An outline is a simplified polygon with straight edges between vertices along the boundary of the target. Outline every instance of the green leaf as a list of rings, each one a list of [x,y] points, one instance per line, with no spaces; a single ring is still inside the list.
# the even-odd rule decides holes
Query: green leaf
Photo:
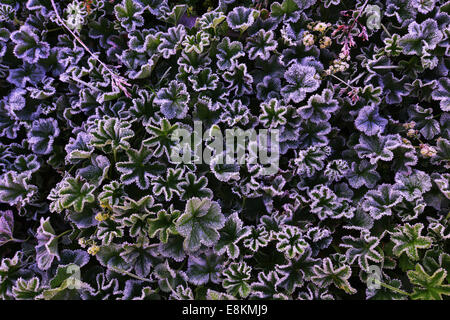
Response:
[[[178,300],[195,300],[194,295],[191,288],[189,287],[185,287],[182,285],[178,285],[175,290],[172,291],[171,296],[173,299]]]
[[[148,226],[147,219],[149,216],[148,212],[147,214],[132,214],[131,216],[127,217],[122,220],[124,226],[129,227],[129,233],[131,237],[140,237],[147,236],[147,232]]]
[[[376,237],[371,237],[369,232],[363,230],[359,238],[357,238],[350,236],[346,236],[342,238],[343,242],[341,245],[343,247],[348,248],[346,252],[347,261],[352,264],[357,260],[359,265],[362,270],[367,270],[370,264],[369,260],[379,264],[383,261],[383,257],[378,249],[379,239]]]
[[[114,207],[122,203],[123,200],[126,195],[123,184],[115,180],[114,179],[111,183],[104,185],[103,186],[102,191],[98,196],[98,202],[99,200],[101,206],[106,208],[109,204],[110,207]]]
[[[157,260],[154,256],[152,247],[148,245],[148,241],[144,241],[143,243],[131,244],[126,243],[124,246],[124,250],[121,254],[121,257],[125,260],[128,265],[133,266],[135,271],[138,276],[143,277],[147,277],[151,270],[151,268]]]
[[[137,200],[130,198],[126,197],[123,205],[118,207],[124,216],[130,216],[134,214],[142,215],[151,213],[155,214],[162,209],[162,205],[159,203],[155,203],[154,199],[151,195],[147,195]]]
[[[145,190],[149,188],[150,183],[149,179],[155,177],[163,172],[165,167],[157,161],[150,161],[152,154],[151,150],[141,144],[141,148],[137,150],[131,148],[126,151],[129,160],[125,162],[118,162],[116,165],[117,170],[122,173],[120,180],[125,184],[128,185],[135,182],[140,189]]]
[[[196,34],[192,35],[187,35],[182,43],[184,47],[184,51],[187,53],[194,52],[197,54],[201,54],[210,43],[210,35],[206,32],[197,32]]]
[[[202,244],[203,244],[209,247],[213,246],[219,240],[219,234],[217,230],[223,227],[225,222],[225,218],[218,203],[206,198],[193,198],[187,201],[185,212],[176,222],[177,231],[185,238],[184,243],[185,250],[192,252],[198,250]]]
[[[40,281],[38,277],[34,277],[28,280],[21,278],[17,279],[17,280],[12,290],[15,299],[20,300],[32,300],[36,298],[42,291],[43,290],[40,285]]]
[[[239,217],[237,212],[235,212],[228,216],[223,228],[219,231],[220,237],[217,243],[214,248],[217,255],[222,255],[226,252],[231,259],[235,259],[239,256],[240,250],[237,244],[240,240],[250,234],[250,228],[247,226],[243,227],[243,222]]]
[[[154,272],[155,277],[158,281],[158,285],[160,289],[164,292],[172,292],[175,287],[176,289],[179,285],[183,285],[183,286],[188,288],[186,276],[184,272],[172,269],[169,264],[167,260],[163,263],[161,263],[155,267]]]
[[[249,295],[251,291],[251,287],[249,283],[251,276],[251,272],[252,268],[245,263],[247,262],[242,262],[238,263],[231,263],[227,269],[223,273],[225,278],[222,284],[226,291],[236,297],[245,298]]]
[[[216,290],[207,289],[206,298],[206,300],[236,300],[236,298],[231,295],[222,292],[214,291]]]
[[[50,268],[53,261],[55,257],[59,260],[60,259],[58,251],[58,239],[55,234],[54,230],[50,223],[50,216],[45,219],[42,217],[40,221],[40,225],[37,231],[36,238],[38,242],[37,246],[35,247],[36,253],[36,260],[38,268],[42,270],[46,270]]]
[[[165,18],[166,22],[171,24],[176,25],[187,9],[187,5],[183,4],[179,5],[177,5],[173,7],[171,12],[167,14]]]
[[[276,18],[274,19],[280,18],[280,19],[286,16],[286,17],[295,16],[294,13],[300,9],[294,0],[284,0],[281,4],[277,2],[272,3],[271,8],[270,6],[271,13],[271,17]]]
[[[141,4],[137,1],[129,0],[123,0],[121,4],[117,4],[114,8],[116,18],[120,21],[121,25],[125,28],[128,33],[143,25],[144,23],[144,19],[142,16],[144,9]]]
[[[212,251],[208,251],[210,252],[196,256],[191,255],[188,260],[188,267],[186,273],[190,282],[198,286],[204,284],[213,283],[217,284],[221,282],[221,272],[223,268],[224,258],[223,256],[217,255]]]
[[[437,148],[436,159],[441,161],[443,162],[448,161],[446,162],[450,162],[450,141],[446,139],[439,137],[437,140]]]
[[[127,140],[134,136],[134,132],[130,129],[131,125],[128,121],[123,121],[119,119],[115,118],[110,118],[108,119],[97,120],[97,127],[90,132],[91,136],[91,145],[98,148],[111,148],[115,152],[119,149],[127,150],[131,146]]]
[[[15,283],[17,279],[21,277],[28,278],[32,275],[31,272],[22,267],[25,263],[23,256],[23,252],[19,250],[15,253],[13,257],[9,258],[2,258],[0,262],[0,299],[5,300],[10,299],[11,290]]]
[[[414,261],[419,260],[419,256],[418,249],[430,248],[432,241],[429,237],[421,236],[421,232],[424,226],[420,222],[412,226],[407,223],[403,226],[397,227],[395,232],[391,234],[391,239],[395,244],[393,252],[396,256],[400,256],[404,251],[410,259]]]
[[[19,174],[14,171],[9,171],[0,177],[0,203],[6,203],[12,206],[18,204],[22,206],[30,202],[32,198],[37,192],[37,187],[33,185],[28,184],[28,177],[24,174]]]
[[[79,266],[75,264],[67,264],[69,265],[59,266],[54,277],[50,281],[50,289],[45,290],[42,294],[42,297],[46,300],[74,300],[79,299],[80,294],[80,290],[93,290],[89,285],[81,280],[81,276]]]
[[[124,250],[120,244],[111,243],[110,245],[106,246],[101,246],[99,252],[95,255],[102,266],[110,268],[113,270],[117,268],[128,271],[130,267],[126,262],[121,255],[122,251]]]
[[[0,246],[12,240],[13,240],[14,220],[14,216],[12,211],[11,210],[7,210],[5,211],[0,211]]]
[[[59,190],[59,194],[61,198],[61,203],[64,208],[68,208],[72,207],[77,212],[82,212],[84,207],[86,203],[90,203],[94,202],[95,198],[94,193],[95,187],[87,182],[83,182],[80,177],[72,178],[74,177],[67,177],[63,182],[63,187]]]
[[[351,269],[349,265],[344,265],[336,268],[333,264],[330,258],[326,257],[323,261],[323,266],[314,266],[314,271],[315,275],[311,279],[315,284],[321,287],[327,287],[333,283],[337,288],[344,290],[347,294],[352,294],[357,293],[355,289],[351,287],[350,283],[348,281],[351,275]]]
[[[198,18],[196,23],[197,23],[200,28],[201,29],[205,30],[210,28],[214,28],[214,29],[222,22],[226,19],[226,17],[222,12],[218,11],[211,11],[204,14],[200,17]]]
[[[211,190],[207,187],[208,183],[208,179],[204,176],[197,179],[196,173],[188,172],[185,176],[185,181],[178,184],[181,190],[181,199],[187,200],[195,196],[199,197],[203,197],[212,198],[213,194]]]
[[[290,259],[288,263],[283,265],[277,265],[276,268],[278,274],[280,274],[280,279],[278,285],[284,288],[291,294],[294,292],[297,287],[302,287],[305,281],[308,281],[314,274],[313,267],[319,264],[320,260],[311,258],[312,251],[308,247],[303,254]]]
[[[391,279],[384,276],[383,278],[383,282],[386,286],[381,286],[377,289],[367,289],[366,296],[368,300],[405,300],[409,296],[404,294],[402,289],[402,282],[397,279]],[[398,291],[394,290],[398,289]]]
[[[437,21],[431,18],[426,19],[426,20],[419,24],[415,21],[411,21],[408,27],[408,34],[404,35],[400,40],[400,43],[403,47],[403,51],[405,54],[412,55],[416,54],[420,56],[424,54],[427,50],[431,50],[435,48],[437,44],[441,41],[443,37],[443,33],[439,29]]]
[[[173,210],[173,208],[171,205],[169,214],[166,210],[161,210],[157,213],[157,217],[153,219],[148,219],[148,233],[150,237],[155,237],[156,234],[159,233],[159,238],[162,242],[167,243],[169,234],[177,234],[176,225],[175,227],[175,222],[179,217],[181,212],[177,210]]]
[[[302,238],[302,234],[299,228],[294,226],[285,225],[282,229],[277,236],[277,242],[276,247],[279,252],[283,252],[288,259],[292,259],[296,256],[304,254],[305,250],[309,246],[307,242]]]
[[[110,166],[110,162],[106,156],[100,155],[92,155],[90,161],[91,159],[91,164],[88,165],[77,171],[77,175],[79,175],[87,181],[96,186],[100,186],[104,180],[107,176]]]
[[[450,284],[443,284],[446,277],[447,273],[442,267],[436,271],[431,275],[427,274],[423,268],[420,264],[416,264],[416,269],[407,272],[408,277],[412,284],[415,285],[411,298],[415,300],[443,300],[442,295],[450,295]]]
[[[258,273],[258,282],[253,282],[251,286],[252,293],[252,297],[262,299],[270,299],[274,300],[283,299],[288,299],[285,295],[280,293],[278,289],[279,275],[274,271],[270,271],[266,272],[262,271]]]
[[[397,56],[402,53],[403,49],[403,47],[399,44],[400,40],[400,36],[397,34],[393,34],[392,37],[388,38],[387,37],[384,41],[385,45],[385,52],[390,56]]]
[[[152,182],[153,188],[152,190],[155,195],[159,195],[163,193],[166,201],[170,201],[172,198],[174,193],[180,195],[180,184],[182,180],[182,176],[184,172],[181,168],[174,169],[170,167],[167,173],[166,178],[160,177],[156,177]]]
[[[107,219],[107,220],[100,222],[98,225],[97,233],[96,234],[98,239],[102,240],[102,244],[106,245],[110,244],[113,240],[115,238],[122,238],[124,235],[124,230],[123,232],[124,226],[120,223],[119,223],[112,219]]]
[[[169,121],[165,118],[160,120],[159,127],[154,126],[150,125],[146,127],[147,132],[151,134],[151,137],[143,141],[143,144],[152,147],[157,146],[153,154],[156,158],[157,157],[161,156],[164,151],[169,159],[170,151],[172,146],[176,145],[176,141],[172,141],[172,136],[179,127],[178,124],[171,125]]]
[[[276,128],[285,124],[286,122],[284,115],[286,112],[286,107],[282,106],[280,102],[274,98],[269,101],[261,104],[261,114],[259,117],[259,119],[263,125],[267,128]]]

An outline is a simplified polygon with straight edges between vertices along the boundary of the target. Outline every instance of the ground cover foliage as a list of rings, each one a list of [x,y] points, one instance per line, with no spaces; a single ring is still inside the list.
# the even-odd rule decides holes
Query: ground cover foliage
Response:
[[[158,0],[32,0],[22,1],[0,0],[0,299],[430,299],[446,299],[450,295],[449,254],[450,145],[449,2],[434,0],[289,0],[269,1],[232,0],[184,1]],[[205,133],[230,128],[278,129],[280,133],[280,169],[272,175],[262,174],[262,164],[222,165],[216,163],[175,164],[168,156],[175,144],[170,135],[178,128],[193,130],[194,121],[201,121]]]

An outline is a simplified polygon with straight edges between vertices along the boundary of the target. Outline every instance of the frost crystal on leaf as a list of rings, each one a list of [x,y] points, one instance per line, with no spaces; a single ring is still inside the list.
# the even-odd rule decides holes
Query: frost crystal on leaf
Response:
[[[298,103],[305,99],[307,93],[313,92],[318,89],[320,85],[320,81],[316,77],[316,69],[310,66],[304,66],[297,63],[293,63],[285,73],[284,76],[288,84],[281,88],[281,93],[286,102],[293,101],[294,103]]]

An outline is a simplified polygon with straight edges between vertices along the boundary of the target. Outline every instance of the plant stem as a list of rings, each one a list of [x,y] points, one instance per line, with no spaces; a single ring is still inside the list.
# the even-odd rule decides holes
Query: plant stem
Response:
[[[353,87],[346,82],[340,78],[333,74],[330,74],[330,75],[342,83],[348,87],[352,89],[354,89],[354,87]]]
[[[241,27],[239,36],[238,39],[239,42],[242,36],[246,30],[243,30]]]
[[[350,33],[354,26],[358,20],[359,18],[365,10],[368,4],[369,0],[366,0],[362,7],[357,16],[354,20],[352,24],[349,29],[348,33]]]
[[[70,77],[70,79],[74,81],[84,85],[92,89],[93,90],[97,91],[101,91],[101,90],[80,79],[74,77]]]
[[[57,18],[58,20],[62,25],[64,27],[69,31],[74,38],[78,41],[80,45],[82,45],[85,50],[96,60],[109,72],[114,75],[114,73],[100,60],[98,58],[84,43],[65,23],[59,14],[56,6],[54,0],[51,0],[51,3],[54,10]]]
[[[55,27],[57,28],[49,29],[48,28],[47,33],[59,30],[63,29],[60,27]]]
[[[383,29],[390,38],[392,38],[392,35],[391,34],[385,26],[385,25],[381,23],[381,25]]]
[[[122,269],[110,266],[111,267],[108,267],[116,272],[124,274],[141,281],[148,282],[152,283],[154,281],[148,280],[150,279],[143,278],[137,275]]]
[[[361,73],[356,77],[349,82],[349,84],[351,84],[355,82],[361,78],[361,77],[365,75],[365,73],[363,72]]]
[[[74,164],[67,172],[67,173],[71,173],[71,172],[77,165],[78,164]]]
[[[115,85],[120,88],[124,92],[126,96],[129,96],[129,94],[123,86],[125,83],[125,85],[129,85],[126,81],[125,79],[118,75],[113,71],[95,55],[79,37],[69,28],[59,14],[55,3],[54,0],[50,0],[58,21],[60,22],[63,27],[69,31],[69,32],[77,41],[95,60],[100,63],[103,67],[110,75],[112,79],[113,84],[111,85]]]
[[[404,68],[400,66],[396,66],[394,65],[392,66],[375,66],[371,68],[374,69],[399,69]]]
[[[114,164],[117,163],[117,149],[115,149],[114,148],[113,153]]]
[[[73,229],[68,229],[70,230],[67,230],[60,234],[55,237],[54,239],[58,239],[67,234],[71,232],[72,230]]]
[[[11,238],[10,240],[17,243],[21,243],[25,242],[30,239],[30,237],[26,237],[28,238],[22,240],[22,239]]]
[[[407,292],[392,286],[380,281],[381,280],[375,279],[374,278],[375,282],[376,282],[381,285],[381,286],[386,288],[397,293],[408,296],[411,296],[411,294]]]
[[[19,25],[23,25],[25,23],[17,19],[17,17],[14,17],[14,21],[13,19],[14,23],[15,23]]]

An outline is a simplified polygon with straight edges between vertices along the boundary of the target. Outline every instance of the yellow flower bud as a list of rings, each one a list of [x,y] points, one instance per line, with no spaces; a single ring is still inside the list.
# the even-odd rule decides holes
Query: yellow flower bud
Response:
[[[91,255],[95,255],[99,252],[100,248],[100,247],[94,244],[93,246],[92,244],[92,246],[88,248],[87,252]]]
[[[86,246],[86,241],[83,237],[79,239],[78,240],[78,244],[83,248],[87,247]]]
[[[327,24],[322,22],[317,23],[314,27],[313,30],[316,31],[323,33],[327,28]]]
[[[409,129],[407,133],[408,138],[409,137],[412,137],[416,135],[416,130],[412,129]]]
[[[107,213],[106,213],[99,212],[95,217],[96,220],[100,222],[107,220],[109,218],[109,214]]]
[[[314,36],[308,32],[305,32],[303,36],[303,40],[302,41],[305,46],[310,46],[314,45]]]
[[[320,42],[320,48],[323,49],[328,47],[331,46],[332,42],[332,39],[329,37],[323,37]]]

